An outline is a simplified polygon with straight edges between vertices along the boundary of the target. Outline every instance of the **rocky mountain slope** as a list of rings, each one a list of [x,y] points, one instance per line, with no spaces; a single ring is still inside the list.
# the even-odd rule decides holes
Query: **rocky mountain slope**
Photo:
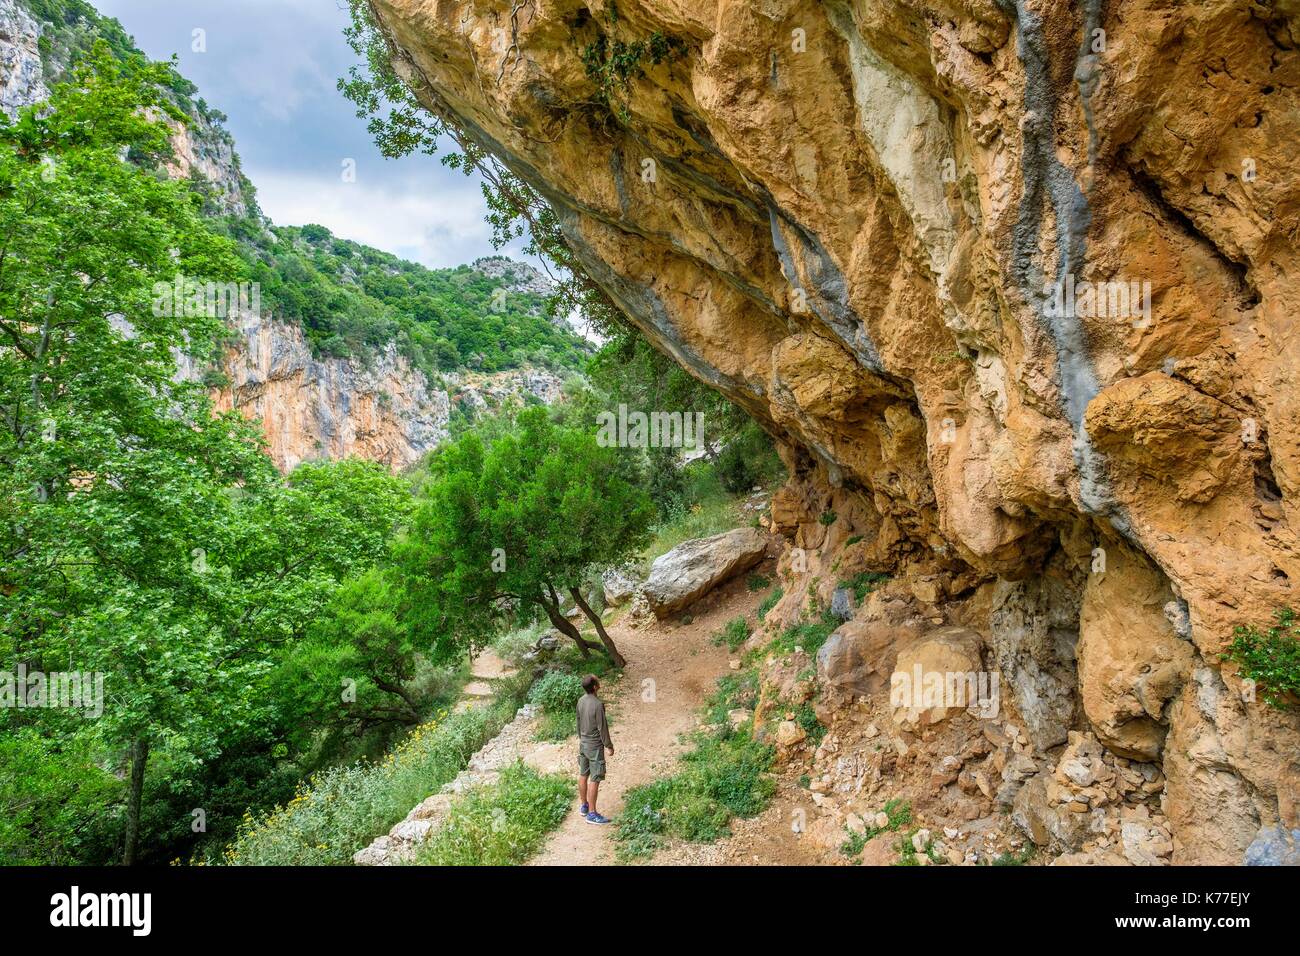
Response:
[[[428,108],[455,123],[549,200],[582,264],[657,346],[755,415],[781,442],[794,479],[773,505],[775,525],[788,536],[787,599],[829,598],[837,576],[866,569],[893,572],[917,613],[892,619],[878,601],[858,609],[858,624],[886,626],[898,644],[910,639],[902,622],[960,621],[980,635],[983,667],[997,667],[1037,769],[1052,772],[1072,731],[1090,731],[1112,756],[1155,764],[1175,863],[1237,863],[1261,827],[1300,827],[1300,729],[1294,714],[1266,708],[1220,656],[1238,624],[1263,624],[1296,597],[1300,480],[1300,339],[1296,332],[1300,176],[1288,153],[1300,137],[1300,5],[1293,1],[1007,0],[622,0],[445,0],[371,0],[400,73]],[[1069,834],[1055,849],[1076,851],[1082,838]]]
[[[176,74],[170,94],[190,118],[187,124],[172,121],[174,159],[166,168],[167,175],[188,181],[204,196],[206,212],[238,241],[260,287],[260,310],[239,309],[229,316],[232,336],[224,353],[211,363],[183,362],[182,375],[211,384],[216,405],[262,419],[269,450],[278,467],[287,471],[303,460],[356,455],[400,468],[413,463],[447,436],[454,400],[469,415],[511,400],[559,394],[559,370],[582,359],[586,346],[566,325],[554,326],[541,312],[551,283],[530,265],[492,256],[461,270],[430,270],[332,235],[320,227],[281,230],[262,217],[222,115],[203,102],[193,84]],[[138,52],[119,24],[80,0],[0,0],[0,108],[12,117],[21,107],[44,100],[80,52],[102,38],[121,56]],[[474,348],[480,342],[536,345],[533,352],[486,357]],[[427,296],[430,288],[441,297],[413,303],[402,297],[413,289]],[[445,335],[464,332],[464,356]],[[499,289],[508,295],[494,306],[490,296]],[[471,330],[482,323],[483,334],[475,339]],[[413,320],[406,318],[417,307],[425,310]]]
[[[39,47],[40,27],[28,11],[14,0],[0,0],[0,69],[4,70],[0,82],[0,109],[11,116],[21,107],[48,97],[41,52]]]
[[[218,410],[236,409],[262,421],[268,452],[281,470],[287,472],[304,460],[358,456],[399,468],[412,464],[447,437],[451,405],[446,391],[430,385],[424,375],[412,369],[408,360],[391,345],[367,361],[316,357],[308,345],[300,326],[243,311],[232,320],[236,335],[220,366],[221,383],[212,390]],[[185,359],[179,372],[188,381],[212,381],[214,369]]]

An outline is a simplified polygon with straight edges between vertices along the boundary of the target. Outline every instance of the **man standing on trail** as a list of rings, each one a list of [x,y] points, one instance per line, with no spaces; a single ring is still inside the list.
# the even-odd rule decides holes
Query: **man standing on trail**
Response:
[[[604,705],[597,695],[600,685],[598,679],[590,674],[582,679],[584,694],[577,703],[577,722],[579,738],[579,795],[581,802],[580,813],[588,823],[599,825],[610,824],[610,820],[599,814],[596,807],[599,785],[605,775],[605,749],[611,757],[615,753],[607,724]]]

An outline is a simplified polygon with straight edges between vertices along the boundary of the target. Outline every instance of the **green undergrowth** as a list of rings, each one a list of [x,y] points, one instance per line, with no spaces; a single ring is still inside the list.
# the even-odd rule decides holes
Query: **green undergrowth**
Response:
[[[616,833],[618,859],[624,861],[651,856],[667,836],[694,842],[711,842],[730,833],[728,823],[733,816],[748,818],[763,810],[776,787],[768,774],[774,750],[725,725],[712,733],[697,733],[694,737],[695,749],[682,757],[682,769],[674,775],[628,790]]]
[[[580,676],[552,669],[542,676],[534,685],[529,694],[529,702],[539,706],[541,710],[541,717],[538,723],[537,739],[551,741],[563,740],[575,733],[576,721],[576,704],[584,693]]]
[[[521,762],[503,770],[496,784],[471,791],[454,804],[445,823],[422,844],[414,860],[415,865],[438,866],[506,866],[522,864],[540,848],[546,836],[560,824],[571,806],[572,780],[561,774],[541,774]]]
[[[850,589],[853,593],[856,602],[861,603],[876,587],[890,579],[888,574],[867,571],[857,574],[850,578],[839,580],[838,586]]]
[[[895,832],[912,822],[911,804],[901,799],[896,798],[887,801],[883,809],[887,819],[886,825],[882,827],[869,824],[861,834],[850,830],[847,838],[839,849],[844,856],[857,857],[869,841],[884,832]]]
[[[764,621],[767,615],[784,596],[784,591],[782,587],[778,586],[769,593],[760,604],[757,610],[757,616],[759,621]]]
[[[900,856],[895,865],[902,866],[917,866],[922,865],[919,858],[922,854],[935,864],[941,864],[946,862],[935,847],[933,838],[927,839],[922,850],[918,851],[913,842],[913,838],[920,828],[914,828],[901,835],[897,846]]]
[[[758,676],[755,667],[723,676],[706,705],[707,728],[692,735],[693,749],[681,758],[677,773],[627,791],[624,808],[616,823],[617,858],[623,862],[649,858],[670,836],[692,842],[711,842],[729,834],[729,821],[734,817],[748,818],[762,811],[776,789],[769,772],[775,749],[730,726],[726,711],[740,707],[753,708],[758,696]]]
[[[716,647],[725,644],[731,652],[736,650],[750,637],[750,627],[744,616],[738,616],[728,621],[725,626],[713,634],[712,641]]]
[[[1027,843],[1019,852],[1004,851],[991,861],[990,866],[1025,866],[1036,856],[1036,847],[1031,843]]]
[[[1280,710],[1294,710],[1300,697],[1300,623],[1291,607],[1284,607],[1275,612],[1276,623],[1272,626],[1262,629],[1252,625],[1237,627],[1234,632],[1234,639],[1222,656],[1223,660],[1238,664],[1242,676],[1255,682],[1260,697],[1271,706]]]
[[[791,654],[797,646],[810,656],[814,656],[841,623],[825,611],[820,617],[804,620],[788,627],[767,647],[770,652],[780,654]]]
[[[444,714],[414,730],[401,744],[380,760],[359,762],[322,771],[304,782],[292,800],[263,814],[245,816],[234,839],[217,862],[233,865],[264,865],[297,866],[350,864],[353,854],[390,829],[415,806],[463,771],[470,757],[512,719],[527,690],[529,678],[522,676],[498,681],[496,698],[491,705],[456,714]]]

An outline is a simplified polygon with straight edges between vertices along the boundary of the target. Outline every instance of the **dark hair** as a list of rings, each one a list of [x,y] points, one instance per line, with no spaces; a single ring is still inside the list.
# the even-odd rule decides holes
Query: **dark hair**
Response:
[[[582,686],[585,692],[590,693],[594,693],[594,691],[599,682],[597,678],[594,674],[587,674],[582,680]]]

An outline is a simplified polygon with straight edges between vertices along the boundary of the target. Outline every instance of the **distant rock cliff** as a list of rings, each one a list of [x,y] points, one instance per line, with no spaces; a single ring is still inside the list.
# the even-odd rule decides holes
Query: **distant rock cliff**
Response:
[[[16,0],[0,0],[0,109],[12,117],[19,108],[44,99],[48,96],[39,44],[40,26],[25,8],[19,5]]]
[[[446,388],[431,383],[391,344],[366,360],[315,357],[299,326],[244,312],[231,322],[233,339],[219,368],[184,359],[179,373],[182,379],[209,383],[218,409],[236,409],[247,417],[261,419],[269,453],[282,472],[291,470],[302,461],[354,456],[380,462],[395,470],[410,466],[447,438],[453,399],[472,415],[488,412],[507,403],[531,400],[549,403],[559,399],[561,380],[548,370],[526,368],[493,373],[448,373]]]
[[[300,327],[262,316],[242,314],[231,323],[236,337],[219,369],[205,369],[187,360],[180,371],[183,378],[211,383],[218,408],[238,410],[247,417],[261,419],[270,454],[280,469],[286,472],[305,460],[354,456],[381,462],[395,469],[410,465],[446,438],[451,403],[445,390],[431,386],[391,344],[364,364],[350,359],[314,358]]]

